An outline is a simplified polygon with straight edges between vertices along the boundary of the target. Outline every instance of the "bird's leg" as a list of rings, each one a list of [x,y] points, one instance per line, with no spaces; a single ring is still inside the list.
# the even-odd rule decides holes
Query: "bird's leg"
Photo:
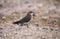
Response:
[[[23,24],[25,23],[22,23],[18,25],[22,26],[25,25]]]
[[[23,26],[23,24],[20,24],[20,26]]]
[[[27,23],[27,28],[29,28],[28,24]]]
[[[26,28],[30,28],[28,26],[28,23],[20,23],[22,24],[18,24],[21,26],[26,25],[28,27]]]
[[[27,28],[29,28],[29,24],[28,23],[24,23],[25,26],[26,24]]]

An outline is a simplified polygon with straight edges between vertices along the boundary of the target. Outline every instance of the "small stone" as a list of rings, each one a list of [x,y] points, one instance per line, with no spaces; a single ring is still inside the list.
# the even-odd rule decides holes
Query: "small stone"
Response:
[[[3,16],[2,19],[5,19],[7,17]]]
[[[44,39],[46,38],[41,38]]]
[[[53,31],[52,27],[50,30]]]
[[[41,3],[38,5],[41,7],[43,7],[43,4]]]
[[[39,26],[39,24],[34,24],[37,26]]]
[[[4,7],[2,6],[4,5],[0,4],[0,8]]]
[[[4,32],[0,31],[0,35],[1,34]]]
[[[14,39],[14,37],[11,38]]]
[[[0,30],[4,29],[0,27]]]
[[[41,28],[44,29],[48,29],[46,28]]]

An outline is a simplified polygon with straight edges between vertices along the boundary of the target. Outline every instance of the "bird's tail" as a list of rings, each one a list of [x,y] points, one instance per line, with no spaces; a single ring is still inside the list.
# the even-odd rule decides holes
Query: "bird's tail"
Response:
[[[13,24],[20,24],[17,22],[13,22]]]

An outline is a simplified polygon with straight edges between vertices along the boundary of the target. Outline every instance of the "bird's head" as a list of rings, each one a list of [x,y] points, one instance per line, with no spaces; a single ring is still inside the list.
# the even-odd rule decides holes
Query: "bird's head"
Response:
[[[34,17],[35,15],[36,14],[32,11],[31,11],[27,13],[31,14],[30,15]]]

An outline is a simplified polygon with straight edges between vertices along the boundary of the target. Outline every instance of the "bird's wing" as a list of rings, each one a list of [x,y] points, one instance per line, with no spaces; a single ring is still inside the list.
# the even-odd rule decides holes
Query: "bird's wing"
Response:
[[[13,24],[17,24],[26,22],[30,21],[31,17],[32,16],[28,13],[25,17],[20,20],[13,23]]]
[[[20,20],[20,22],[22,21],[26,22],[24,21],[29,21],[31,19],[31,15],[29,14],[28,13],[25,17]]]

